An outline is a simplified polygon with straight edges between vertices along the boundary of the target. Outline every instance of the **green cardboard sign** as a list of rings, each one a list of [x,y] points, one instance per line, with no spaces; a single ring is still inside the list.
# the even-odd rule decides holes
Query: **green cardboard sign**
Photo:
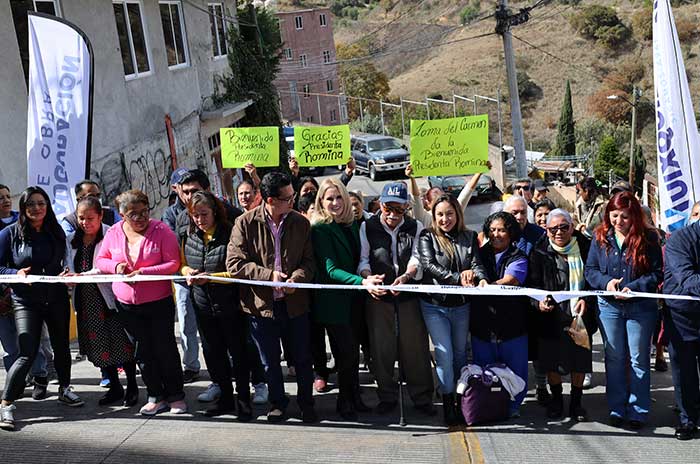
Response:
[[[335,126],[316,126],[312,127],[298,126],[294,127],[294,140],[295,156],[298,162],[299,166],[314,166],[318,167],[329,166],[336,166],[346,164],[350,158],[351,154],[350,145],[350,130],[348,125],[337,125]]]
[[[473,116],[433,120],[411,120],[410,127],[410,158],[414,176],[438,176],[470,174],[488,172],[488,114]]]
[[[257,167],[277,167],[279,163],[279,127],[249,127],[245,128],[220,128],[222,168],[241,168],[250,162]]]

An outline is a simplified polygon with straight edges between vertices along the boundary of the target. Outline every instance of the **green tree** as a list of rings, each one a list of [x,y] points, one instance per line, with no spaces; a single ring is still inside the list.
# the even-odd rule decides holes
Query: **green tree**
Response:
[[[614,137],[607,136],[602,139],[594,167],[594,173],[596,178],[604,182],[607,182],[609,170],[612,170],[614,175],[623,178],[627,178],[628,172],[628,157],[622,156]]]
[[[557,137],[555,145],[550,154],[555,157],[568,156],[572,156],[576,154],[576,140],[573,113],[570,81],[567,80],[565,94],[560,117],[557,127]]]
[[[252,99],[254,103],[246,109],[246,115],[241,121],[244,126],[282,126],[277,91],[273,82],[279,70],[282,43],[277,18],[265,8],[256,7],[255,11],[258,27],[248,26],[255,23],[252,9],[246,8],[239,9],[237,14],[241,21],[240,30],[233,26],[229,27],[228,54],[230,72],[219,78],[218,82],[223,88],[223,94],[216,96],[219,102],[237,102]],[[281,165],[285,167],[288,148],[284,138],[280,136],[281,159]]]
[[[368,55],[369,53],[366,47],[359,44],[353,44],[348,46],[340,44],[336,46],[337,59],[341,62],[339,68],[339,77],[344,86],[346,95],[353,97],[359,97],[369,99],[379,100],[386,99],[390,92],[390,87],[388,77],[382,72],[377,69],[374,64],[366,60],[350,61],[343,62],[343,60],[350,60]],[[348,108],[349,119],[353,120],[359,118],[359,108]]]

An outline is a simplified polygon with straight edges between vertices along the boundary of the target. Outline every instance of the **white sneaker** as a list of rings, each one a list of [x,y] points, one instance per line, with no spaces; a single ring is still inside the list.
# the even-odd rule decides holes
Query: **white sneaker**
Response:
[[[206,391],[198,395],[198,401],[207,403],[216,401],[220,398],[221,394],[221,390],[218,384],[214,383],[210,383]]]
[[[252,400],[253,404],[264,404],[268,402],[268,386],[264,383],[260,383],[254,386],[254,395]]]
[[[14,422],[14,418],[13,413],[16,408],[14,404],[6,406],[0,406],[0,429],[10,430],[14,430],[15,427]]]
[[[582,386],[583,389],[588,389],[592,387],[592,373],[585,373],[585,374]]]

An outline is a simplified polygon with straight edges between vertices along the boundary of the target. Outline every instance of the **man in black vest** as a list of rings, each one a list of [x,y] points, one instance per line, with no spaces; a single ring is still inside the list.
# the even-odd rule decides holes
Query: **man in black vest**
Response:
[[[427,333],[417,297],[410,293],[388,292],[384,290],[369,290],[371,297],[367,300],[366,313],[372,356],[372,370],[378,385],[379,404],[376,411],[382,415],[391,412],[397,405],[398,385],[394,378],[394,364],[400,355],[409,392],[416,409],[428,415],[436,414],[432,399],[434,388]],[[374,215],[363,223],[360,228],[361,254],[358,272],[364,279],[369,275],[384,275],[384,285],[406,284],[423,277],[416,251],[419,235],[423,228],[421,223],[406,215],[408,199],[407,187],[402,181],[385,185],[380,200],[380,214]],[[400,322],[400,353],[397,353],[396,330],[394,322],[394,299],[398,305]]]

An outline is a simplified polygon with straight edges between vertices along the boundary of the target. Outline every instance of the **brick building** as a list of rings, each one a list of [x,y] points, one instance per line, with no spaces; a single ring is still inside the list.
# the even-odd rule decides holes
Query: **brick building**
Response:
[[[283,50],[280,68],[275,84],[279,92],[282,118],[285,120],[327,125],[347,123],[347,113],[340,92],[331,12],[328,8],[314,9],[276,13],[280,23],[280,29],[283,45]]]

